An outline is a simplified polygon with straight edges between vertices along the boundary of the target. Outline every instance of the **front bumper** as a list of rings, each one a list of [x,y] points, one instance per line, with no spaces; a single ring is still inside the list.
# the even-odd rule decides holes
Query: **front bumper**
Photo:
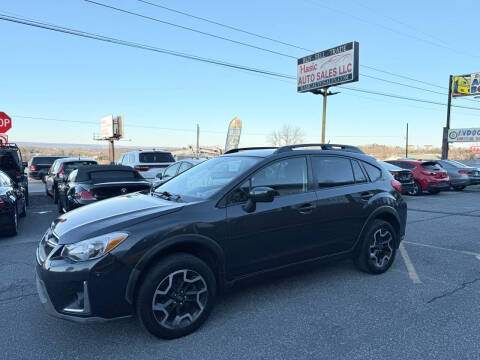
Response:
[[[130,273],[129,269],[120,262],[114,256],[109,254],[101,258],[89,261],[75,263],[59,256],[62,245],[57,245],[51,250],[46,252],[40,247],[44,246],[42,240],[37,251],[36,278],[37,291],[41,302],[48,314],[62,319],[85,323],[106,321],[133,315],[133,306],[126,301],[126,284]]]

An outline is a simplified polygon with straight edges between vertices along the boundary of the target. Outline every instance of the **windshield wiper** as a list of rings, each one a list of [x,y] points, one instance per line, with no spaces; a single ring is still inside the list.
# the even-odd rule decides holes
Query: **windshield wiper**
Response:
[[[158,192],[153,192],[153,194],[160,197],[168,200],[177,201],[181,198],[181,196],[177,194],[173,194],[169,192],[165,191],[157,193]]]

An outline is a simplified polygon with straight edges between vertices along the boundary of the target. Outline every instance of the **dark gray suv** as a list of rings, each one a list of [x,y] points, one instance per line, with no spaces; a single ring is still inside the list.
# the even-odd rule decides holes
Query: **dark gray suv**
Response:
[[[72,211],[59,217],[46,232],[37,249],[37,290],[47,312],[57,317],[83,322],[110,319],[136,314],[147,331],[161,338],[175,338],[192,332],[206,320],[214,305],[216,297],[238,280],[289,266],[327,259],[351,258],[362,271],[375,274],[383,273],[392,265],[399,245],[405,234],[407,207],[401,195],[401,185],[371,157],[364,154],[357,148],[341,145],[308,144],[264,149],[238,149],[206,161],[171,179],[148,194],[135,193],[104,200]]]

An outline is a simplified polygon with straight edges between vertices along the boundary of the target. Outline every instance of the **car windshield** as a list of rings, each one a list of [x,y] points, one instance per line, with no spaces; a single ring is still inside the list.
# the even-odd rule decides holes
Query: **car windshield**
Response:
[[[224,187],[224,186],[243,174],[247,170],[260,161],[262,159],[255,157],[226,156],[224,157],[219,157],[206,161],[175,177],[160,186],[155,190],[155,194],[168,193],[174,195],[178,195],[185,200],[206,199],[212,196]]]
[[[442,170],[442,168],[438,163],[434,162],[426,162],[422,164],[422,166],[424,169],[436,171]]]

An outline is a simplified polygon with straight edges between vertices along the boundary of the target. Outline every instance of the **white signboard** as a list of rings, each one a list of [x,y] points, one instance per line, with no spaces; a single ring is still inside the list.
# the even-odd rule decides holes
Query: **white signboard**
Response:
[[[448,142],[480,142],[480,128],[464,128],[460,129],[450,129],[448,132]]]
[[[114,137],[113,117],[113,115],[109,115],[102,118],[101,119],[101,137],[104,138],[110,138]]]
[[[359,73],[359,43],[354,41],[336,47],[319,52],[297,60],[297,92],[306,92],[313,91],[327,87],[352,82],[358,81]]]

